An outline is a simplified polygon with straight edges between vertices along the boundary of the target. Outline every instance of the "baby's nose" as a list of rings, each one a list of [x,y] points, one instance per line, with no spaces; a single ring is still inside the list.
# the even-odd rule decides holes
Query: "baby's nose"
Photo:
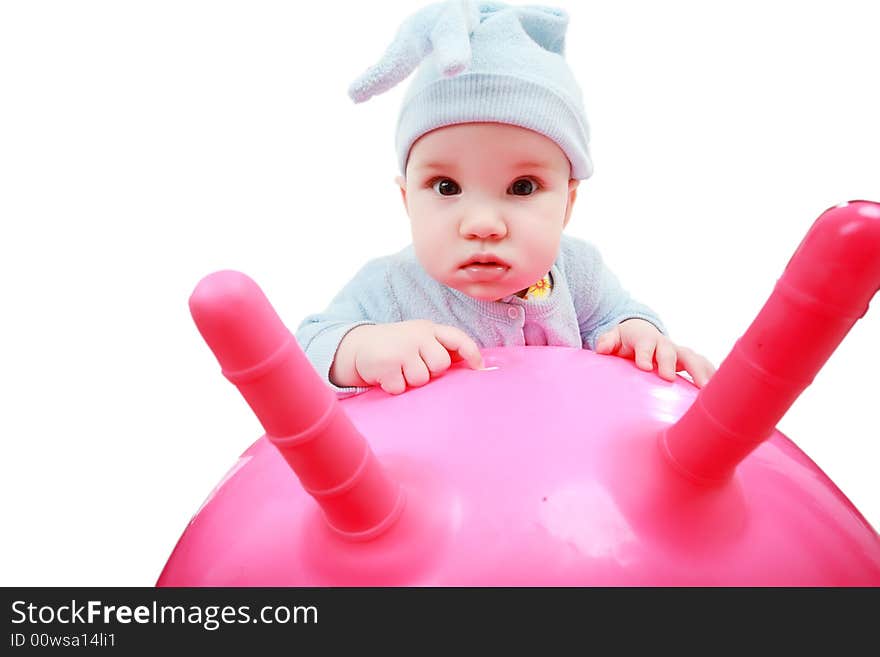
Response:
[[[480,208],[469,211],[462,220],[460,226],[460,234],[466,238],[493,239],[498,239],[507,235],[507,228],[506,223],[497,211],[487,208]]]

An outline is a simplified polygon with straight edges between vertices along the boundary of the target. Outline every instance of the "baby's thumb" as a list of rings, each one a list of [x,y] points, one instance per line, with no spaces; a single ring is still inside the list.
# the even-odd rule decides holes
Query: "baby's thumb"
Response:
[[[475,341],[461,329],[447,325],[434,325],[434,336],[450,354],[452,362],[457,362],[464,359],[472,369],[483,369],[482,355]]]
[[[476,343],[472,341],[469,345],[463,346],[457,353],[459,356],[459,360],[464,359],[472,369],[480,370],[484,368],[484,362],[479,348]]]
[[[484,368],[484,363],[483,358],[478,346],[474,340],[467,335],[455,351],[450,351],[453,362],[465,360],[469,367],[476,370],[480,370]]]

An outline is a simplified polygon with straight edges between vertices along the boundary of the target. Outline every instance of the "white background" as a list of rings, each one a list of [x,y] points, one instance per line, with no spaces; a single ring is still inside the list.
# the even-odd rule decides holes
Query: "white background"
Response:
[[[258,281],[291,329],[308,313],[320,310],[366,260],[408,244],[408,222],[396,188],[392,135],[402,87],[357,106],[345,95],[349,82],[380,55],[402,19],[422,4],[406,2],[5,2],[0,5],[0,499],[0,585],[152,585],[192,514],[240,453],[260,435],[260,428],[203,343],[188,315],[187,298],[200,277],[220,268],[239,268]],[[571,2],[567,57],[581,82],[592,130],[596,175],[583,184],[568,232],[596,243],[628,289],[660,312],[675,339],[720,362],[756,314],[809,225],[825,208],[851,198],[880,199],[880,101],[876,3],[872,2]],[[833,479],[875,528],[880,527],[879,308],[870,310],[779,426]]]

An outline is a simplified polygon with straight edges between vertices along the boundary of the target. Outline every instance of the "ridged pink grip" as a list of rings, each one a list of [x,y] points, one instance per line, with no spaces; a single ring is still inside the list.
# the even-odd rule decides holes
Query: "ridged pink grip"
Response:
[[[244,274],[233,271],[220,271],[207,276],[198,284],[189,301],[191,313],[201,334],[219,362],[224,375],[236,386],[263,425],[268,438],[278,449],[299,478],[304,488],[320,505],[331,527],[348,539],[364,540],[374,537],[394,523],[404,505],[401,487],[388,478],[366,441],[345,415],[331,390],[320,378],[257,284]]]
[[[866,201],[853,201],[827,210],[817,219],[791,259],[766,304],[686,413],[660,437],[670,461],[692,478],[704,481],[722,481],[731,476],[738,463],[769,436],[780,419],[818,372],[858,319],[866,313],[869,302],[880,287],[880,204]]]

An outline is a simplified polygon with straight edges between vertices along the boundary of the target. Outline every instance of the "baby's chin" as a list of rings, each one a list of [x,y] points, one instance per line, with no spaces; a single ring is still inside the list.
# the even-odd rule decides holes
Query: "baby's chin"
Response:
[[[482,301],[496,301],[517,293],[533,284],[541,276],[528,277],[528,282],[523,281],[523,273],[509,269],[496,280],[472,280],[459,269],[450,272],[445,271],[438,275],[431,276],[448,287],[456,290],[472,298]]]
[[[472,298],[482,301],[498,301],[508,296],[516,293],[529,286],[518,286],[512,289],[508,286],[504,286],[484,284],[472,284],[464,285],[447,283],[447,285]]]

